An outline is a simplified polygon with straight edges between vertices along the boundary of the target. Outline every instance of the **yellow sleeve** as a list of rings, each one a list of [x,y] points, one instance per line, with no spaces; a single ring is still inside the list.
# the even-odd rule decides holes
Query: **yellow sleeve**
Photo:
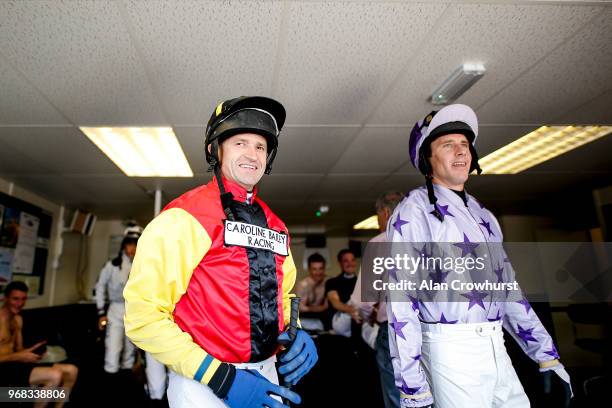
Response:
[[[126,306],[125,325],[126,334],[136,346],[152,354],[154,358],[166,365],[177,373],[204,383],[208,383],[221,363],[196,344],[188,333],[182,331],[172,318],[175,306],[187,289],[192,273],[210,247],[211,240],[206,231],[196,219],[183,209],[173,208],[163,212],[148,225],[139,240],[136,254],[124,294]]]
[[[290,320],[291,306],[291,298],[295,297],[295,294],[289,293],[292,289],[295,283],[296,277],[296,268],[293,259],[291,251],[289,249],[289,253],[284,262],[282,267],[283,271],[283,281],[282,285],[283,297],[283,309],[284,325],[287,326]]]

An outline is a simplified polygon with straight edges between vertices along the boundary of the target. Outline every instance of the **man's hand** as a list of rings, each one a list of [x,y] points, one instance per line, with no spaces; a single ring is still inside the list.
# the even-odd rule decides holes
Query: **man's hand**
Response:
[[[107,316],[103,315],[105,316],[100,316],[98,322],[98,329],[102,332],[105,328],[108,322]]]
[[[296,404],[301,404],[301,399],[299,395],[284,387],[272,383],[256,371],[250,370],[238,369],[234,380],[224,401],[231,408],[260,408],[264,407],[277,408],[289,408],[285,405],[271,396],[274,395],[284,398]]]
[[[307,333],[303,330],[297,330],[296,336],[288,351],[280,356],[280,360],[281,364],[278,371],[284,376],[285,382],[294,385],[312,368],[318,359],[317,351],[313,341]],[[278,342],[282,344],[289,341],[289,334],[285,332],[278,337]]]
[[[360,324],[363,322],[363,319],[358,309],[352,306],[350,306],[351,309],[350,314],[351,318],[356,322]]]
[[[34,353],[34,350],[46,343],[46,341],[41,341],[28,348],[22,350],[18,352],[14,353],[13,357],[14,361],[22,362],[27,363],[36,363],[41,360],[41,355]]]
[[[548,398],[555,398],[555,400],[560,400],[563,404],[562,406],[565,408],[570,406],[570,401],[573,396],[569,375],[562,365],[560,363],[558,366],[542,373],[543,375],[543,393]],[[553,391],[555,394],[553,397]]]

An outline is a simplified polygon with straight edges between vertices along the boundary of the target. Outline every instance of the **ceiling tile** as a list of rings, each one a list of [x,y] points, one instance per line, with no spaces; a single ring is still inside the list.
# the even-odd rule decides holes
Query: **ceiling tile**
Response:
[[[375,199],[375,195],[369,192],[376,183],[381,181],[386,177],[383,175],[369,175],[365,174],[361,175],[351,174],[329,174],[323,179],[317,188],[309,198],[308,201],[317,201],[321,204],[325,204],[327,200],[348,200],[348,196],[356,201]]]
[[[320,175],[294,174],[287,175],[271,173],[271,175],[262,177],[259,187],[260,195],[264,201],[271,200],[304,200],[312,194],[315,188],[324,176]]]
[[[7,63],[0,59],[0,88],[2,91],[2,96],[0,99],[0,125],[18,125],[30,124],[39,125],[43,124],[52,125],[60,125],[68,123],[54,107],[42,97],[42,95],[33,87]]]
[[[116,165],[82,133],[78,129],[71,127],[0,127],[0,142],[10,145],[13,149],[29,159],[24,168],[31,166],[45,168],[49,172],[59,174],[66,174],[73,173],[86,174],[101,173],[119,175],[123,175]]]
[[[82,200],[93,192],[88,188],[81,188],[66,180],[64,176],[56,175],[36,174],[38,175],[18,175],[12,176],[8,179],[19,186],[58,204],[64,204],[78,202]]]
[[[82,189],[88,193],[79,202],[84,204],[89,203],[100,203],[118,201],[145,201],[149,200],[153,209],[153,196],[147,193],[137,184],[135,180],[124,175],[97,175],[72,175],[64,176],[64,180],[79,189]]]
[[[242,95],[269,95],[271,91],[282,6],[281,2],[259,2],[237,1],[228,2],[208,1],[128,1],[127,11],[136,41],[140,45],[144,59],[150,68],[153,81],[164,101],[173,124],[205,124],[214,108],[220,101]]]
[[[421,52],[415,55],[402,76],[368,122],[372,124],[392,123],[397,124],[412,124],[432,110],[434,106],[428,103],[428,99],[435,88],[464,62],[483,62],[487,70],[485,76],[457,102],[477,107],[499,92],[500,88],[510,83],[523,72],[600,12],[602,8],[581,6],[522,4],[452,4],[421,45]],[[480,118],[483,123],[505,123],[505,107],[496,107],[493,115],[485,115]],[[536,113],[540,108],[517,96],[515,101]],[[541,92],[541,88],[531,83],[533,92]]]
[[[99,0],[86,2],[56,1],[28,1],[0,2],[0,48],[4,57],[17,69],[61,111],[75,124],[108,125],[130,124],[135,125],[167,123],[147,79],[145,70],[131,41],[116,2]]]
[[[9,140],[7,144],[6,138],[0,136],[0,175],[6,176],[32,174],[44,174],[50,171],[49,169],[32,161],[33,160],[12,147]]]
[[[371,193],[378,198],[384,192],[392,190],[399,191],[405,194],[414,189],[425,184],[425,179],[423,176],[415,174],[411,175],[400,174],[396,174],[386,178],[381,182],[372,187]]]
[[[503,90],[477,111],[482,122],[504,123],[549,123],[563,113],[574,110],[607,90],[612,90],[612,76],[610,68],[612,64],[612,31],[609,26],[612,19],[612,7],[599,12],[599,17],[592,21],[572,38],[538,63],[535,67],[515,81],[511,86]]]
[[[395,2],[359,2],[341,3],[319,2],[290,2],[289,17],[287,23],[287,37],[282,49],[279,73],[277,96],[286,104],[289,124],[360,124],[374,108],[407,61],[419,53],[418,47],[446,5],[437,3],[423,4],[410,4]]]
[[[568,124],[582,124],[591,125],[595,124],[604,125],[612,125],[612,90],[609,90],[573,110],[565,113],[559,117],[554,119],[553,123]]]
[[[173,129],[184,153],[194,174],[206,174],[208,167],[205,157],[204,150],[205,139],[203,127],[174,127]]]
[[[279,150],[273,166],[273,174],[292,173],[326,173],[335,163],[354,136],[359,132],[359,128],[349,127],[285,127],[281,133],[279,141]]]
[[[391,173],[397,170],[408,158],[408,141],[411,128],[391,127],[366,127],[361,131],[330,171],[332,173]]]

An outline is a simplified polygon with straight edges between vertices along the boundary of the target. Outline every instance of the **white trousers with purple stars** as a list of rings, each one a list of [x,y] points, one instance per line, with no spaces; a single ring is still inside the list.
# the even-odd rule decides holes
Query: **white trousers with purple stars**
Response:
[[[522,408],[529,407],[530,403],[518,378],[505,348],[501,321],[466,324],[430,324],[422,323],[422,366],[426,372],[433,395],[435,408]]]

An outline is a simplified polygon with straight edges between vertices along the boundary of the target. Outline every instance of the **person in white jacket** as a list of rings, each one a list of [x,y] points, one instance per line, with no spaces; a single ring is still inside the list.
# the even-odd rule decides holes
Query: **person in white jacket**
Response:
[[[120,251],[117,257],[107,262],[102,269],[96,285],[95,295],[99,318],[98,324],[101,331],[106,327],[104,368],[105,372],[112,374],[116,373],[121,369],[132,369],[135,359],[135,347],[125,334],[124,323],[125,307],[123,291],[128,279],[136,251],[138,239],[142,233],[142,228],[138,226],[132,226],[125,229]],[[104,308],[108,300],[109,305],[108,310]]]
[[[403,295],[408,301],[395,301],[393,295],[388,303],[389,339],[396,385],[400,391],[401,407],[422,407],[434,404],[436,408],[490,407],[526,407],[530,405],[504,346],[502,327],[515,338],[525,353],[538,364],[545,377],[559,381],[564,391],[567,405],[571,394],[568,375],[560,361],[554,342],[518,288],[519,298],[510,299],[505,291],[505,299],[484,290],[458,290],[455,298],[440,300],[430,293],[409,292]],[[491,254],[491,266],[501,282],[510,282],[514,276],[513,268],[501,249],[502,233],[495,216],[465,191],[464,185],[472,171],[480,172],[474,144],[478,134],[478,123],[474,111],[466,105],[454,104],[432,113],[416,124],[410,136],[409,147],[411,163],[426,176],[426,186],[412,190],[394,211],[387,226],[387,238],[397,246],[405,245],[413,248],[423,260],[431,257],[432,247],[447,245],[455,251],[456,257],[465,259],[484,252]],[[430,281],[447,284],[452,277],[466,275],[451,267],[446,270],[438,269],[429,272]],[[405,275],[395,272],[396,282]]]

